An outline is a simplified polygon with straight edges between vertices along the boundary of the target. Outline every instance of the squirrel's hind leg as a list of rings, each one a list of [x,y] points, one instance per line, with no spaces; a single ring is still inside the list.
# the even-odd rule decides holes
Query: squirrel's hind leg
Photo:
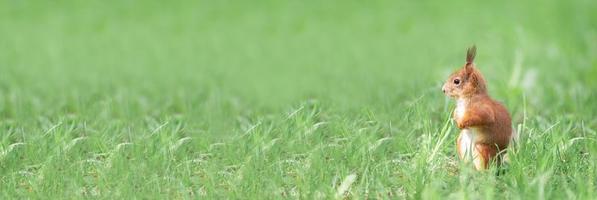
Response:
[[[497,150],[495,146],[493,146],[486,144],[476,144],[474,149],[476,156],[474,159],[475,169],[480,170],[488,169],[491,161],[496,158]]]

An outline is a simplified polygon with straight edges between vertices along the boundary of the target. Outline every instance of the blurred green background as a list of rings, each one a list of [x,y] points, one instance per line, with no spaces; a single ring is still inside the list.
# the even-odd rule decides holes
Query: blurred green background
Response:
[[[486,197],[529,197],[527,193],[541,197],[595,198],[595,160],[595,138],[597,101],[597,4],[593,0],[547,1],[291,1],[25,1],[0,1],[0,122],[2,129],[0,172],[6,197],[73,197],[82,196],[172,198],[222,197],[237,198],[289,197],[294,198],[332,198],[337,190],[339,179],[354,171],[359,178],[350,195],[357,197],[400,198],[440,197],[457,192]],[[509,108],[518,129],[529,132],[528,141],[542,144],[523,153],[512,173],[489,185],[498,191],[471,188],[458,180],[467,175],[447,173],[455,160],[452,142],[457,130],[451,129],[448,142],[439,142],[442,126],[453,104],[440,93],[440,86],[448,75],[463,64],[465,51],[472,43],[478,46],[477,64],[488,80],[490,93]],[[293,170],[274,166],[280,159],[303,154],[340,138],[349,141],[334,154],[322,149],[316,163],[330,157],[339,159],[335,168],[320,162],[305,172],[304,179],[286,180],[284,174]],[[548,196],[540,196],[532,182],[544,172],[556,177]],[[366,159],[359,153],[365,145],[384,138],[394,138],[383,150],[370,154],[376,159]],[[588,157],[568,158],[556,147],[580,137],[587,142],[565,155],[574,157],[589,152]],[[428,157],[432,146],[440,143],[442,159],[436,167],[417,161]],[[255,166],[249,169],[231,172],[238,180],[222,175],[219,170],[232,166]],[[297,134],[319,123],[331,124],[313,136]],[[558,165],[554,158],[579,161],[562,171],[554,170]],[[253,155],[257,149],[279,143],[276,151]],[[117,157],[110,151],[123,145],[132,149]],[[554,132],[548,139],[543,134],[532,140],[533,131],[542,134]],[[417,182],[396,177],[413,174]],[[237,140],[253,130],[253,138]],[[376,126],[366,137],[359,134]],[[298,114],[303,121],[288,120]],[[406,167],[390,160],[411,163]],[[363,171],[372,170],[371,175],[363,177]],[[199,158],[206,159],[204,163],[191,162]],[[213,144],[226,146],[214,150]],[[80,164],[90,160],[99,164]],[[163,136],[151,138],[161,131]]]

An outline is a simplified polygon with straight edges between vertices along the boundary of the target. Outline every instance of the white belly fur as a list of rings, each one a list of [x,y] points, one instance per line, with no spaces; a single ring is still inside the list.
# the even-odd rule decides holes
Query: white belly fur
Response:
[[[474,155],[476,151],[474,151],[475,136],[473,130],[471,129],[464,129],[461,131],[460,138],[460,147],[461,157],[462,157],[464,161],[468,161],[472,160],[473,157],[474,159],[473,153]]]
[[[473,148],[475,141],[475,136],[474,129],[470,128],[466,128],[461,130],[460,139],[459,137],[460,143],[460,148],[459,150],[461,154],[461,158],[466,162],[467,162],[473,159],[470,158],[474,158],[472,154],[474,153],[474,148]],[[460,120],[464,115],[466,111],[466,101],[464,100],[459,100],[461,99],[457,100],[457,104],[454,112],[455,114],[455,118],[456,120]]]
[[[459,136],[460,144],[460,151],[462,160],[466,163],[470,162],[472,160],[474,164],[477,169],[482,169],[483,163],[482,159],[480,157],[478,152],[475,147],[476,142],[479,138],[476,128],[466,128],[461,130],[460,137]],[[456,120],[460,120],[464,115],[466,111],[467,103],[465,100],[461,100],[457,100],[457,105],[455,111],[455,116]]]
[[[462,160],[466,163],[469,163],[471,160],[474,164],[477,170],[479,170],[484,168],[484,162],[479,154],[479,153],[475,147],[477,145],[475,145],[479,138],[479,135],[477,135],[475,128],[468,128],[462,130],[460,136],[460,151]]]

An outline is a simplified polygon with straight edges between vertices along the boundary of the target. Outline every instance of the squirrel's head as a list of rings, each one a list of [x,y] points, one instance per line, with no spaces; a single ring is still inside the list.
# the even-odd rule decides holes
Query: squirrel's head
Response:
[[[476,68],[473,63],[476,53],[476,48],[474,45],[467,50],[466,63],[463,68],[460,69],[449,76],[449,77],[443,85],[442,90],[447,96],[454,98],[467,98],[472,96],[476,94],[482,94],[486,93],[486,83],[483,77],[480,72]]]

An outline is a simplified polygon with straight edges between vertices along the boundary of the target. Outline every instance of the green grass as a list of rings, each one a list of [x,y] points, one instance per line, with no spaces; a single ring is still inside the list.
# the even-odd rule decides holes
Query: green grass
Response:
[[[0,198],[67,199],[92,198],[189,199],[324,199],[348,197],[354,198],[505,199],[596,199],[597,194],[597,3],[590,0],[504,1],[483,4],[476,1],[439,2],[415,1],[180,1],[165,3],[154,1],[8,1],[0,1]],[[510,153],[511,162],[502,176],[495,176],[495,169],[489,172],[476,172],[456,159],[454,145],[457,130],[448,118],[454,103],[442,95],[440,86],[449,73],[463,64],[465,49],[475,42],[478,48],[477,64],[488,80],[491,95],[506,104],[521,135],[520,147]]]

